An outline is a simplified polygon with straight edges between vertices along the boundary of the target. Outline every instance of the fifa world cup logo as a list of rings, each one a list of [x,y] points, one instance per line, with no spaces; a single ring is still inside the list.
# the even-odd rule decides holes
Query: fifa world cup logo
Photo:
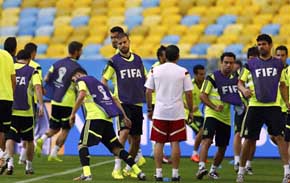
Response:
[[[106,92],[104,88],[102,87],[104,86],[99,85],[98,88],[99,92],[102,93],[103,97],[103,100],[110,100],[110,98],[108,97]]]
[[[58,77],[56,81],[59,83],[60,83],[64,82],[62,81],[65,74],[66,74],[67,70],[65,67],[60,67],[58,70]]]

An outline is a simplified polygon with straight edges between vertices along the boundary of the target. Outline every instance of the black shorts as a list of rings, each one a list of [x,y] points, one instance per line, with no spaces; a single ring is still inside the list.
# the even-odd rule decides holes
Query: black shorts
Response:
[[[69,121],[69,117],[70,117],[72,111],[72,107],[66,107],[54,105],[52,105],[52,110],[51,114],[49,127],[52,129],[56,130],[61,128],[64,129],[70,129]]]
[[[130,135],[142,135],[143,117],[143,113],[142,108],[143,107],[129,104],[122,104],[122,106],[126,114],[130,120],[131,120],[132,124],[131,128],[129,132]],[[129,128],[125,126],[122,115],[120,116],[118,120],[118,130],[120,131],[124,129],[129,129]]]
[[[283,135],[284,124],[282,115],[281,108],[277,106],[265,107],[256,107],[250,106],[252,107],[249,107],[246,113],[244,122],[242,126],[241,135],[246,138],[256,140],[260,139],[259,138],[261,129],[264,123],[267,125],[268,131],[269,134],[274,136]]]
[[[100,141],[101,142],[113,153],[112,151],[114,147],[116,147],[123,148],[123,147],[120,143],[116,135],[113,127],[113,123],[103,120],[87,120],[85,123],[81,133],[80,138],[79,145],[90,147],[91,146],[98,145]]]
[[[19,143],[20,143],[21,140],[28,141],[33,141],[34,137],[34,133],[33,122],[34,122],[33,117],[29,117],[17,116],[12,115],[12,122],[10,128],[10,129],[6,135],[6,139],[11,139]]]
[[[196,133],[194,134],[198,134],[199,130],[203,127],[204,122],[204,118],[200,116],[194,116],[194,118],[193,122],[189,125],[188,126]]]
[[[231,126],[223,123],[215,118],[211,117],[207,117],[205,120],[204,126],[203,129],[203,139],[207,139],[208,138],[213,139],[214,135],[215,137],[215,142],[216,146],[220,147],[224,147],[228,146],[230,138],[231,132]]]
[[[285,136],[285,141],[290,142],[290,114],[288,114],[287,117],[287,121],[285,127],[284,138]]]
[[[241,129],[242,125],[246,112],[245,110],[241,115],[238,115],[236,111],[234,117],[234,126],[235,124],[234,128],[236,134],[237,133],[241,132]]]
[[[8,133],[7,132],[9,131],[11,123],[12,110],[12,106],[13,102],[11,101],[4,100],[0,100],[0,132]]]

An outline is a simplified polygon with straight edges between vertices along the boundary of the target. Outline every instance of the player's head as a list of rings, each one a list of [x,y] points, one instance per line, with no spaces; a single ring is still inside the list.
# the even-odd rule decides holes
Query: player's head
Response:
[[[17,61],[21,60],[22,61],[26,61],[28,63],[30,61],[31,57],[30,53],[27,51],[23,49],[18,52],[16,58],[17,56]]]
[[[10,53],[11,56],[15,56],[16,54],[17,42],[15,37],[9,37],[5,40],[4,45],[4,50],[5,50]]]
[[[257,47],[255,46],[248,48],[247,55],[247,59],[250,60],[251,59],[259,56],[259,51]]]
[[[205,72],[206,74],[205,69],[206,68],[202,65],[198,64],[193,67],[193,71],[195,78],[196,81],[202,83],[204,81],[205,77]]]
[[[172,62],[176,62],[179,58],[179,48],[175,45],[170,45],[166,48],[166,52],[165,53],[167,61]]]
[[[37,51],[37,45],[34,43],[30,42],[26,44],[24,48],[24,50],[28,51],[31,55],[31,59],[33,59],[34,61]]]
[[[77,69],[74,73],[72,77],[72,79],[75,83],[79,78],[86,76],[87,74],[86,70],[82,69],[84,68],[81,68]]]
[[[76,41],[72,41],[69,45],[68,47],[68,51],[71,57],[78,60],[80,57],[82,53],[82,49],[83,45],[82,43]]]
[[[236,60],[234,63],[233,70],[234,72],[237,71],[242,68],[242,64],[241,60]]]
[[[236,59],[236,57],[234,53],[230,52],[225,52],[221,55],[220,60],[221,58],[221,70],[224,74],[228,75],[228,74],[232,73],[234,64]]]
[[[130,51],[130,42],[128,34],[124,33],[119,33],[117,38],[118,48],[121,53],[126,54]]]
[[[273,45],[272,42],[272,38],[268,35],[266,34],[262,34],[258,36],[257,39],[256,39],[259,52],[259,55],[264,56],[262,57],[269,56],[271,54],[271,50]]]
[[[286,64],[286,63],[288,56],[288,50],[286,46],[282,45],[278,46],[275,50],[275,56],[280,59],[281,59],[284,64]]]
[[[124,32],[123,28],[119,27],[120,26],[116,26],[110,29],[110,35],[112,46],[113,48],[117,49],[118,47],[118,34],[120,33],[124,33]]]
[[[166,55],[165,57],[166,47],[162,45],[158,48],[157,53],[157,58],[161,64],[165,63],[166,61]]]

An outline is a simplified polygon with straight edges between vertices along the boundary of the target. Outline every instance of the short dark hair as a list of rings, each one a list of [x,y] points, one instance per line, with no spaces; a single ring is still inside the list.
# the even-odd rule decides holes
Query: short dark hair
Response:
[[[31,59],[31,54],[26,50],[23,49],[18,52],[16,58],[17,56],[17,60],[27,60]]]
[[[117,39],[122,39],[120,38],[127,37],[129,40],[129,35],[128,34],[123,32],[124,33],[119,33],[117,37]]]
[[[30,42],[26,44],[24,48],[24,50],[28,51],[31,55],[33,52],[37,52],[37,45],[34,43]]]
[[[74,74],[79,73],[77,72],[87,75],[87,71],[85,69],[81,67],[81,68],[76,69],[73,73]]]
[[[77,51],[81,50],[81,49],[83,46],[83,44],[79,42],[75,41],[73,41],[69,44],[68,49],[69,53],[72,54],[73,54]]]
[[[255,46],[248,48],[247,55],[248,60],[250,56],[254,57],[258,57],[259,55],[259,51],[257,47]]]
[[[166,56],[167,60],[172,62],[173,61],[177,60],[179,56],[179,48],[175,45],[169,45],[166,49]]]
[[[261,34],[257,37],[256,41],[258,42],[259,41],[265,41],[269,43],[267,44],[272,44],[272,38],[267,34]]]
[[[122,27],[118,26],[115,26],[111,28],[110,31],[112,33],[116,32],[120,33],[124,33],[124,31]]]
[[[241,68],[243,65],[241,61],[242,60],[237,60],[236,59],[235,64],[238,64]]]
[[[221,56],[220,58],[222,63],[225,56],[226,58],[226,56],[229,57],[233,57],[235,61],[236,57],[235,54],[231,52],[224,52]]]
[[[11,55],[15,50],[16,52],[17,42],[15,37],[9,37],[5,40],[4,45],[4,50],[8,51]]]
[[[161,45],[157,50],[157,54],[156,52],[157,56],[157,58],[158,60],[161,55],[162,57],[162,52],[165,51],[166,51],[166,47],[163,45]]]
[[[282,45],[278,46],[275,50],[277,53],[278,50],[282,50],[286,52],[286,55],[288,55],[288,50],[286,46]]]
[[[193,72],[195,75],[198,74],[198,70],[204,70],[205,68],[203,65],[199,64],[195,65],[193,68]]]

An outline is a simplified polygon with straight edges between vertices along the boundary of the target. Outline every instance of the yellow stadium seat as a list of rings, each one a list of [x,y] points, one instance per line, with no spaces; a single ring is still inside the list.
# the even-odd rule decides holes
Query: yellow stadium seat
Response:
[[[167,7],[169,8],[165,8],[161,10],[162,17],[167,16],[171,14],[179,14],[180,12],[179,8],[177,7]]]
[[[237,41],[238,35],[230,34],[223,34],[222,36],[218,37],[217,42],[218,43],[228,44],[226,45],[231,44],[238,42]]]
[[[84,35],[74,35],[70,37],[69,37],[66,43],[68,44],[73,41],[77,41],[83,43],[86,38],[86,36]]]
[[[125,3],[125,8],[127,9],[136,7],[140,7],[141,3],[142,0],[127,0]]]
[[[190,52],[190,50],[192,46],[192,44],[188,44],[184,43],[183,44],[179,44],[177,45],[180,51],[180,57],[183,58],[184,56],[189,54]]]
[[[101,44],[104,40],[105,39],[104,35],[94,35],[92,36],[91,36],[86,39],[85,39],[84,43],[85,45],[92,44]]]
[[[268,0],[253,0],[253,4],[257,4],[263,7],[268,7],[270,5],[270,1]]]
[[[272,36],[273,42],[276,46],[281,45],[285,45],[287,42],[287,36],[283,35],[275,35],[277,36]]]
[[[178,2],[178,0],[168,0],[164,1],[160,1],[160,5],[161,9],[166,9],[172,7],[176,7],[176,6]]]
[[[236,1],[234,0],[217,0],[216,4],[217,6],[221,6],[227,8],[234,5]]]
[[[48,36],[36,36],[34,37],[32,42],[34,42],[36,44],[48,44],[51,38]]]
[[[18,16],[20,11],[20,8],[5,8],[7,9],[3,9],[1,13],[2,15],[2,17],[6,17],[9,18],[11,16]]]
[[[67,42],[69,35],[55,35],[57,36],[53,36],[50,40],[49,43],[52,44],[65,44]]]
[[[40,0],[26,0],[22,2],[21,6],[22,8],[37,7],[37,5],[39,1]]]
[[[282,25],[280,29],[280,33],[279,34],[283,36],[290,36],[290,30],[289,32],[290,28],[290,24],[285,24],[287,25]]]
[[[107,11],[109,10],[105,7],[106,8],[93,8],[91,12],[91,16],[100,15],[107,16]]]
[[[182,36],[186,33],[187,29],[187,27],[183,25],[176,25],[173,29],[169,29],[168,32],[168,34],[170,34]]]
[[[73,5],[74,1],[68,0],[61,0],[56,3],[56,8],[59,9],[72,9],[73,7]]]
[[[200,37],[199,43],[205,43],[212,44],[216,42],[217,38],[217,36],[213,35],[204,35]]]
[[[199,37],[201,36],[192,34],[188,34],[186,35],[181,37],[180,41],[179,42],[180,44],[184,44],[185,43],[193,45],[197,43],[199,41]]]
[[[276,14],[272,21],[273,22],[271,23],[284,25],[290,23],[290,17],[287,13],[287,15],[283,14]]]
[[[73,10],[72,15],[73,17],[78,16],[86,16],[90,15],[91,9],[90,7],[82,7],[80,8],[76,8],[78,9]]]
[[[217,17],[215,16],[203,16],[200,18],[200,22],[198,23],[203,24],[207,24],[205,25],[214,24],[216,21]]]
[[[17,36],[16,39],[18,44],[26,44],[32,41],[32,36]]]
[[[113,9],[108,8],[108,15],[109,17],[120,16],[124,16],[125,10],[125,8],[121,7],[117,7],[119,8],[111,8]]]
[[[246,11],[242,11],[241,14],[244,15],[249,15],[247,16],[251,15],[254,16],[252,15],[257,15],[260,11],[261,7],[259,5],[253,4],[255,5],[247,6],[249,5],[244,6],[247,10]]]
[[[148,16],[144,17],[143,24],[144,25],[150,26],[154,26],[160,24],[161,20],[161,17],[158,15],[151,15],[153,16]]]
[[[150,29],[149,34],[152,35],[159,35],[163,37],[164,35],[168,33],[169,27],[166,25],[161,25],[159,26],[151,26]]]
[[[145,38],[141,35],[130,35],[130,42],[136,44],[137,45],[141,45],[144,39]]]
[[[6,17],[2,17],[0,23],[0,27],[16,26],[18,22],[19,19],[18,16],[12,16],[8,18]]]
[[[56,17],[54,21],[54,26],[56,27],[65,25],[69,25],[71,21],[72,17],[70,16],[58,16],[60,17]]]
[[[44,1],[39,1],[37,7],[42,8],[54,7],[56,4],[56,0],[46,0]]]
[[[290,9],[290,4],[286,4],[282,6],[281,7],[279,11],[280,15],[281,14],[289,15]]]
[[[103,15],[95,15],[97,16],[92,16],[89,21],[89,25],[90,27],[92,26],[99,25],[97,26],[101,25],[105,25],[107,21],[108,17]]]
[[[247,24],[251,24],[253,20],[253,16],[251,15],[245,16],[247,15],[242,15],[237,18],[237,23],[247,25]]]
[[[92,2],[92,0],[77,0],[74,2],[74,6],[75,8],[84,7],[90,7],[90,6]]]
[[[182,18],[181,15],[175,14],[171,15],[169,15],[162,18],[162,24],[167,25],[171,25],[171,26],[175,25],[180,24],[181,18]]]
[[[261,8],[260,13],[263,14],[275,14],[279,11],[280,7],[278,4],[273,4],[273,5],[265,7],[266,8]]]
[[[273,15],[271,14],[261,14],[259,15],[258,15],[254,17],[253,18],[253,23],[256,24],[263,24],[261,25],[267,24],[271,22],[273,18]]]
[[[49,58],[62,58],[66,56],[67,54],[67,47],[63,44],[50,44],[47,49],[46,56]]]
[[[56,17],[65,16],[70,16],[72,11],[72,9],[68,8],[70,9],[64,8],[66,9],[57,9],[56,13]]]
[[[158,35],[151,35],[147,37],[144,39],[144,44],[160,44],[160,42],[163,37],[164,36]]]
[[[235,5],[237,6],[230,6],[225,8],[224,11],[225,14],[240,15],[244,10],[245,9],[241,6],[239,6]]]
[[[181,15],[183,15],[183,16],[187,14],[188,10],[192,7],[193,7],[194,3],[194,1],[190,0],[180,0],[178,4],[180,11]]]
[[[110,17],[107,22],[107,25],[110,27],[117,25],[122,25],[123,24],[125,19],[124,16],[113,16],[115,17]]]
[[[260,32],[262,25],[258,24],[249,24],[251,25],[246,25],[242,30],[242,35],[247,35],[245,34],[250,35],[256,35]]]
[[[143,58],[148,58],[153,56],[154,55],[156,54],[152,52],[154,51],[155,52],[152,48],[156,47],[156,45],[155,45],[151,43],[152,44],[143,44],[140,46],[135,49],[137,49],[136,52],[138,54]]]
[[[120,7],[124,8],[125,7],[124,4],[125,6],[125,1],[123,0],[112,0],[108,1],[108,7],[111,8],[115,8]]]
[[[255,46],[255,44],[253,43],[247,43],[249,44],[243,44],[246,46],[244,46],[242,51],[244,52],[242,53],[247,53],[248,49],[251,47]]]
[[[215,0],[197,0],[196,3],[196,5],[201,6],[213,6],[215,2]]]
[[[241,34],[238,38],[237,42],[244,45],[249,44],[254,45],[255,43],[255,41],[257,34],[255,36],[255,34],[253,35]]]
[[[112,46],[111,44],[107,44],[109,45],[105,45],[100,49],[100,53],[103,57],[107,58],[111,58],[110,57],[115,54],[115,50]]]
[[[17,49],[16,53],[17,53],[21,50],[24,49],[26,43],[18,43],[17,45]]]
[[[97,25],[93,26],[89,28],[89,32],[90,36],[94,36],[95,34],[95,36],[100,35],[104,36],[107,35],[108,31],[109,33],[109,30],[107,26],[100,26]]]
[[[224,33],[225,34],[234,34],[239,35],[241,32],[243,28],[243,24],[233,24],[229,25],[225,28]]]
[[[147,36],[149,29],[149,27],[144,25],[139,25],[141,26],[135,26],[135,27],[131,29],[130,34],[131,35],[140,35],[144,37]]]
[[[200,15],[201,16],[205,14],[208,8],[209,7],[203,6],[194,6],[188,10],[187,14],[190,15]]]
[[[105,0],[94,0],[91,5],[93,9],[96,8],[106,8],[107,6],[107,2],[109,1]]]
[[[161,13],[161,9],[158,7],[149,7],[151,8],[147,8],[143,10],[142,15],[146,17],[146,16],[159,15]]]
[[[224,14],[224,7],[220,6],[215,6],[213,7],[209,7],[206,12],[205,15],[209,17],[218,17]]]
[[[212,44],[207,50],[207,57],[212,58],[219,58],[222,53],[223,53],[226,46],[225,44]]]
[[[203,24],[196,24],[198,25],[193,25],[190,27],[189,28],[187,31],[187,34],[198,35],[199,35],[204,32],[206,26]]]
[[[83,35],[87,36],[89,33],[89,27],[87,26],[82,26],[80,27],[74,28],[73,31],[72,35],[74,36],[79,35]]]
[[[67,25],[62,25],[64,26],[58,25],[60,26],[55,26],[54,35],[63,35],[61,36],[66,35],[70,35],[72,33],[73,29],[71,26]]]

